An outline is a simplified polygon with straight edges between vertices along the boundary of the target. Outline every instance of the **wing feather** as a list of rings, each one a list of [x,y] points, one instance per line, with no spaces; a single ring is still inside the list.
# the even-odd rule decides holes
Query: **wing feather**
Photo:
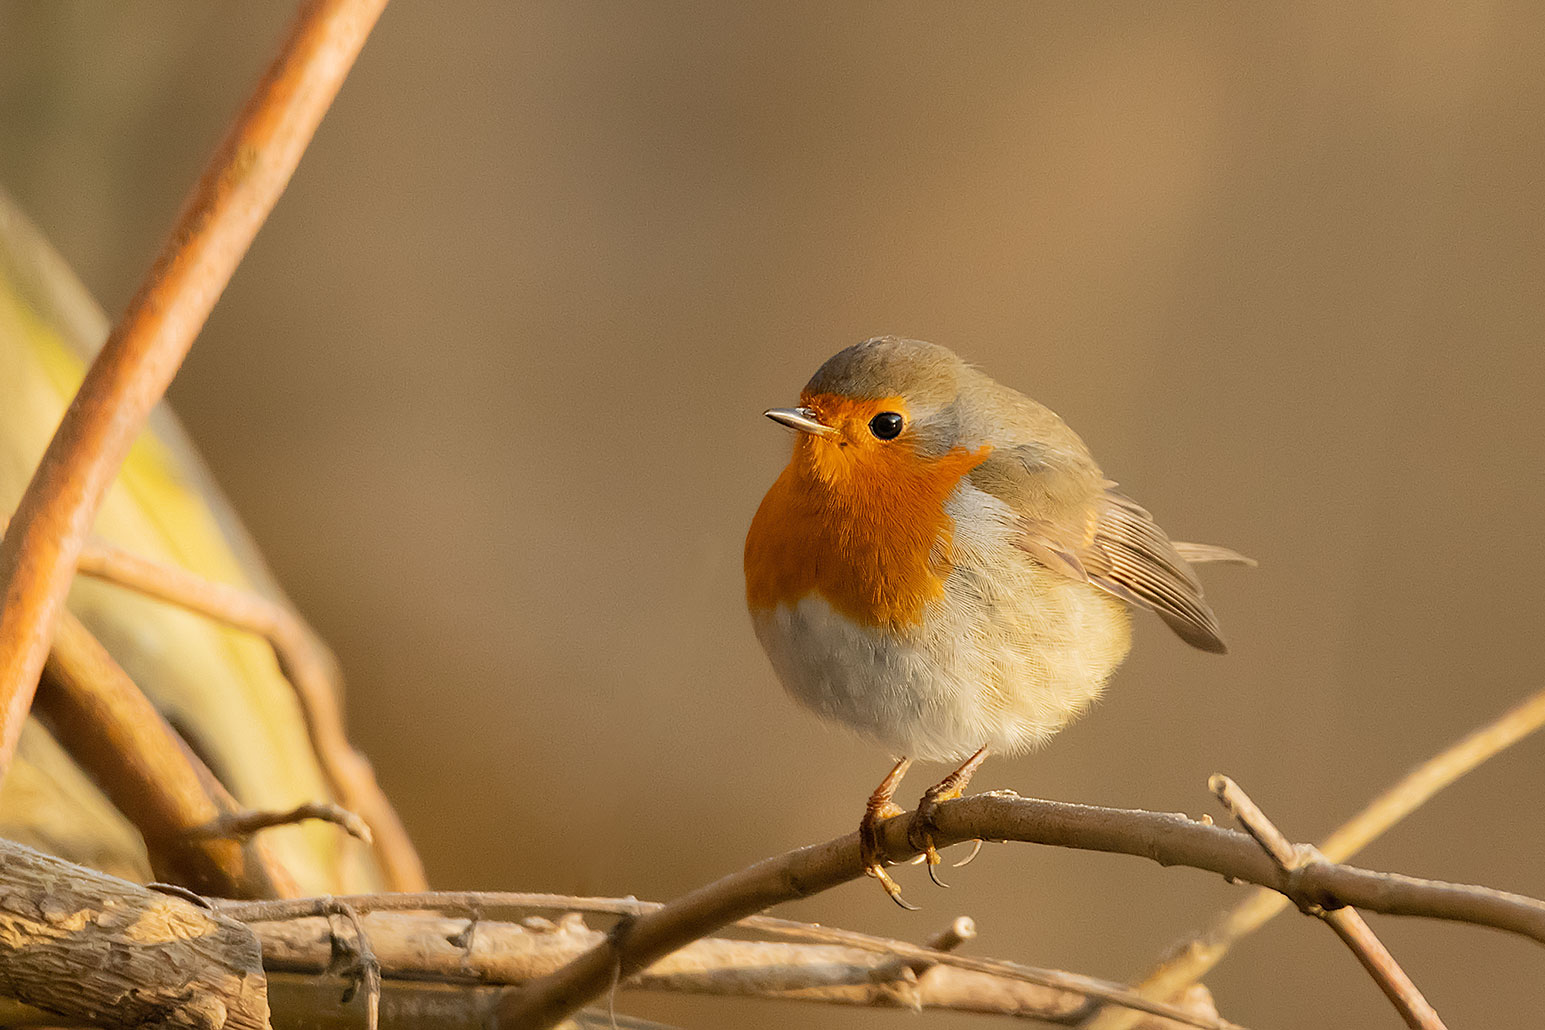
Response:
[[[1089,545],[1082,557],[1092,583],[1153,610],[1184,640],[1196,648],[1213,653],[1223,653],[1227,650],[1217,618],[1204,598],[1201,585],[1191,567],[1147,511],[1109,486],[1096,501],[1097,512]]]
[[[1224,562],[1254,565],[1253,561],[1231,550],[1210,545],[1171,542],[1146,509],[1119,492],[1115,483],[1103,478],[1084,455],[1081,461],[1062,460],[1073,456],[1050,454],[1043,448],[1021,447],[994,456],[972,479],[981,488],[1001,498],[1022,515],[1020,547],[1035,560],[1062,575],[1091,584],[1134,605],[1151,609],[1186,642],[1206,652],[1223,653],[1227,649],[1215,614],[1206,601],[1191,563]]]

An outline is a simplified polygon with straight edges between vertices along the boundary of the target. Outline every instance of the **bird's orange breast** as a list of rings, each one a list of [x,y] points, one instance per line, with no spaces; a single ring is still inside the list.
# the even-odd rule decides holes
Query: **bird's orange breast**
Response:
[[[984,460],[992,448],[986,445],[971,451],[960,446],[939,457],[923,457],[904,439],[876,447],[841,448],[829,440],[799,437],[793,459],[763,499],[748,532],[744,558],[749,608],[766,610],[813,595],[823,598],[837,611],[865,625],[899,629],[920,624],[928,604],[941,596],[951,567],[952,522],[944,503],[966,474]]]

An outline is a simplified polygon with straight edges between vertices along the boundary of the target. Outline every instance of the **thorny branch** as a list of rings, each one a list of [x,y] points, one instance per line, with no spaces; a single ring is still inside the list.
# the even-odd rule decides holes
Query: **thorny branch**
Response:
[[[220,817],[191,832],[192,836],[243,840],[264,829],[293,824],[307,820],[316,820],[335,824],[368,846],[372,841],[369,827],[358,815],[335,804],[322,802],[307,802],[285,811],[253,810],[239,812]]]
[[[278,198],[380,12],[386,0],[313,0],[304,4],[285,43],[201,177],[147,278],[97,355],[26,488],[0,550],[0,777],[10,766],[49,648],[54,626],[96,510],[149,413],[162,396],[229,278]]]

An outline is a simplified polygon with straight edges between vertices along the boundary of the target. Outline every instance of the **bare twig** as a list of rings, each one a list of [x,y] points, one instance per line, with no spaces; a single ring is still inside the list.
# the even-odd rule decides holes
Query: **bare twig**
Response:
[[[1001,791],[969,796],[940,807],[938,846],[980,839],[1023,842],[1146,857],[1166,866],[1189,866],[1285,894],[1300,904],[1331,908],[1350,905],[1387,914],[1417,916],[1492,926],[1545,943],[1545,901],[1484,887],[1404,876],[1327,862],[1310,864],[1289,877],[1274,865],[1245,834],[1181,815],[1090,806],[1021,797]],[[360,911],[430,909],[471,913],[508,908],[605,912],[650,918],[693,901],[692,917],[707,920],[718,915],[708,909],[737,890],[754,890],[757,896],[736,904],[749,913],[824,891],[858,874],[844,862],[855,855],[856,834],[770,858],[666,905],[629,898],[598,898],[518,892],[427,892],[345,896]],[[244,921],[281,920],[313,914],[317,899],[266,901],[214,901],[218,908]],[[714,930],[730,923],[798,939],[841,943],[833,930],[758,915],[715,922]],[[903,817],[886,821],[882,840],[893,859],[913,854],[904,839]]]
[[[1318,849],[1329,862],[1343,862],[1468,772],[1545,726],[1545,690],[1538,691],[1493,721],[1473,731],[1437,755],[1417,766],[1319,844]],[[1156,999],[1174,999],[1216,965],[1236,941],[1255,931],[1290,905],[1287,898],[1271,889],[1258,889],[1221,915],[1208,930],[1185,944],[1150,973],[1138,987],[1145,996]],[[1090,1024],[1089,1030],[1131,1030],[1137,1024],[1129,1011],[1113,1008],[1100,1013]]]
[[[1064,996],[1055,1000],[1055,1008],[1067,1018],[1087,1012],[1092,998],[1122,1005],[1133,995],[1122,985],[1063,971],[1042,969],[1008,962],[959,956],[899,941],[834,928],[757,915],[738,920],[737,927],[783,938],[857,949],[909,964],[945,966],[1050,989]],[[667,906],[635,899],[590,898],[506,892],[426,892],[403,895],[362,895],[349,897],[254,901],[212,900],[220,912],[254,925],[319,916],[334,901],[345,901],[361,912],[428,909],[466,911],[475,915],[499,908],[529,908],[575,912],[605,912],[630,918],[663,910]],[[1199,1018],[1186,1007],[1136,1001],[1145,1011],[1194,1026],[1224,1028],[1234,1025],[1211,1017]],[[454,936],[468,948],[464,927]],[[614,936],[602,935],[594,943],[614,940]],[[519,1021],[500,1025],[526,1025]],[[610,973],[603,987],[611,984]],[[948,1007],[965,1007],[961,1002]]]
[[[1306,910],[1327,923],[1347,945],[1400,1013],[1411,1030],[1447,1030],[1441,1019],[1413,982],[1355,909],[1348,907],[1331,910],[1313,907]],[[1295,848],[1245,792],[1227,776],[1214,775],[1208,785],[1241,824],[1285,873],[1291,874],[1321,857],[1311,848]]]
[[[941,952],[952,952],[969,940],[974,939],[977,933],[975,922],[968,916],[958,916],[948,927],[930,936],[923,945],[930,950]],[[895,976],[901,976],[903,970],[910,970],[914,976],[920,976],[938,965],[935,961],[904,960],[899,957],[890,961],[882,970]]]
[[[229,278],[288,180],[386,0],[307,0],[281,50],[204,172],[146,279],[93,362],[24,493],[0,549],[0,765],[0,777],[10,765],[49,647],[54,625],[96,510],[151,409],[160,399]]]
[[[345,962],[345,973],[352,985],[342,1000],[346,1004],[358,988],[364,992],[366,1011],[366,1030],[378,1030],[382,981],[381,965],[376,955],[360,914],[351,906],[339,899],[327,899],[323,916],[342,916],[349,922],[354,932],[353,953]],[[342,940],[332,931],[329,920],[329,948],[336,955]]]
[[[197,836],[200,829],[241,809],[94,637],[69,612],[61,612],[38,699],[38,709],[49,717],[60,740],[140,831],[158,875],[206,893],[216,892],[255,897],[295,894],[298,887],[260,841],[243,842]]]
[[[283,604],[247,590],[208,580],[182,569],[149,560],[96,540],[87,540],[79,560],[79,572],[114,583],[264,638],[273,648],[281,670],[295,690],[318,761],[331,788],[344,807],[359,814],[370,827],[389,887],[399,891],[422,891],[427,885],[423,865],[401,820],[376,781],[372,766],[348,741],[339,700],[341,694],[331,656],[300,617]]]
[[[193,831],[195,837],[245,839],[264,829],[293,824],[307,820],[318,820],[334,824],[368,845],[371,841],[370,829],[358,815],[333,803],[307,802],[287,811],[242,811],[223,816]]]
[[[944,1009],[1017,1015],[1065,1023],[1087,1011],[1087,999],[1080,993],[1025,983],[1008,977],[939,965],[920,978],[883,952],[845,945],[811,945],[707,938],[687,946],[632,979],[626,986],[644,990],[741,996],[847,1005]],[[446,984],[515,985],[549,973],[605,939],[605,931],[588,927],[574,914],[557,921],[480,922],[473,942],[460,942],[463,921],[436,915],[380,913],[366,917],[365,926],[387,982],[409,980]],[[328,970],[331,929],[318,917],[296,920],[250,924],[262,945],[266,971],[316,974]]]
[[[1183,816],[1103,808],[1021,798],[1000,792],[973,796],[941,805],[935,820],[939,845],[978,839],[1013,840],[1145,856],[1167,865],[1188,865],[1286,893],[1302,904],[1331,908],[1352,904],[1374,911],[1469,921],[1521,933],[1545,942],[1545,902],[1477,887],[1415,879],[1319,862],[1287,875],[1244,834],[1200,823]],[[600,994],[618,962],[624,978],[688,942],[771,905],[811,895],[861,875],[857,834],[768,859],[692,892],[658,910],[638,916],[618,945],[594,949],[567,967],[509,997],[501,1012],[515,1026],[547,1026]],[[880,841],[892,859],[905,859],[917,853],[906,840],[906,818],[897,816],[881,825]]]

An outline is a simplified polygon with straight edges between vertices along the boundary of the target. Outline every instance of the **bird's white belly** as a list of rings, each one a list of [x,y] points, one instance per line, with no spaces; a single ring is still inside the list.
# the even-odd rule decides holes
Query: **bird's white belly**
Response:
[[[1094,588],[1043,568],[1012,545],[1013,517],[997,500],[963,483],[948,503],[956,523],[952,545],[954,568],[946,580],[944,596],[930,605],[920,625],[899,631],[864,625],[834,610],[823,598],[813,595],[752,614],[755,629],[781,681],[793,696],[819,714],[846,725],[901,755],[928,760],[960,760],[984,745],[1002,754],[1020,751],[1043,742],[1091,703],[1128,649],[1129,633],[1126,606]]]

